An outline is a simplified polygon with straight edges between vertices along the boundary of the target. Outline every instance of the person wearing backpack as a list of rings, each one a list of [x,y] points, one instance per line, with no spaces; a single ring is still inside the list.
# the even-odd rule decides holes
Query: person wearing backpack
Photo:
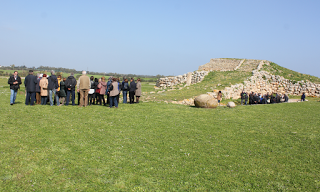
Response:
[[[59,97],[57,93],[58,91],[59,86],[57,76],[56,78],[55,72],[53,69],[51,72],[51,76],[48,78],[48,82],[49,98],[50,106],[53,106],[53,100],[52,96],[54,95],[55,99],[56,99],[57,106],[61,105],[60,104],[59,101]]]
[[[89,106],[90,105],[92,105],[92,102],[95,96],[95,92],[94,88],[95,90],[94,86],[95,82],[94,81],[94,76],[91,76],[90,79],[90,90],[88,94],[89,99],[88,97]]]
[[[122,87],[123,97],[123,103],[127,103],[127,93],[129,90],[129,85],[128,80],[126,77],[122,83]]]
[[[75,87],[77,84],[77,82],[75,78],[74,79],[74,75],[72,72],[69,77],[67,79],[65,83],[66,89],[67,89],[67,93],[66,104],[64,105],[68,106],[70,97],[70,93],[71,95],[72,104],[74,107],[75,103]]]
[[[131,78],[130,83],[129,94],[130,104],[134,104],[134,99],[136,87],[136,82],[135,84],[134,78]]]

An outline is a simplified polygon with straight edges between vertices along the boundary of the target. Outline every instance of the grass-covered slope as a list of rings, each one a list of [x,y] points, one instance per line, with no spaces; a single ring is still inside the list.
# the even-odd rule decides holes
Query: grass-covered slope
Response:
[[[9,106],[9,87],[2,87],[6,82],[0,79],[0,191],[163,191],[318,191],[320,186],[320,162],[319,102],[311,102],[269,105],[239,106],[235,108],[200,109],[187,106],[149,102],[132,105],[120,105],[118,109],[111,109],[101,106],[92,106],[85,108],[74,107],[24,106],[24,94],[18,94],[17,105]]]
[[[213,91],[213,89],[218,89],[222,90],[226,87],[230,86],[230,84],[234,84],[241,83],[253,74],[251,72],[237,71],[230,71],[222,72],[218,71],[215,71],[211,72],[206,76],[202,82],[185,87],[179,91],[177,87],[176,90],[166,91],[160,94],[153,94],[151,98],[155,97],[155,100],[162,100],[173,101],[177,100],[177,101],[190,98],[202,94]]]
[[[264,70],[269,72],[274,75],[277,75],[282,76],[287,79],[295,81],[307,80],[312,82],[315,83],[320,83],[320,78],[315,76],[304,74],[288,69],[280,66],[276,64],[271,62],[270,65],[264,65],[262,69],[260,70]]]

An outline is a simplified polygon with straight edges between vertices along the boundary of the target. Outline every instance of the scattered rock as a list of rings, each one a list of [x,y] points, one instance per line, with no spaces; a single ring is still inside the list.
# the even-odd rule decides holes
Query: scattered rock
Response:
[[[214,98],[212,96],[205,94],[201,94],[203,95],[200,95],[194,99],[194,103],[196,107],[205,108],[216,108],[218,105],[218,101]]]
[[[235,103],[233,102],[228,102],[227,107],[232,108],[236,107]]]

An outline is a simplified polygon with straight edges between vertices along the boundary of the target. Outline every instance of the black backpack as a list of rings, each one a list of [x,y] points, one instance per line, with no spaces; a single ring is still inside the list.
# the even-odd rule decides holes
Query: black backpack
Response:
[[[128,90],[128,82],[127,84],[125,81],[123,90],[126,90],[124,91]]]

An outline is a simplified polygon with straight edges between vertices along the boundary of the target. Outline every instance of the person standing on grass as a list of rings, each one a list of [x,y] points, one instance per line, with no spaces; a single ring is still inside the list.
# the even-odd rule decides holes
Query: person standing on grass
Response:
[[[65,84],[66,78],[62,78],[64,79],[61,81],[60,80],[60,85],[59,100],[60,106],[64,105],[66,96],[66,91]]]
[[[219,106],[222,98],[222,93],[223,92],[219,91],[217,96],[218,104]]]
[[[105,97],[104,96],[106,92],[107,86],[107,82],[105,82],[105,77],[101,77],[101,81],[98,85],[97,88],[100,89],[99,94],[98,92],[99,96],[99,101],[100,105],[102,105],[102,101],[104,106],[106,105],[105,101]]]
[[[139,77],[137,80],[135,93],[136,99],[136,103],[139,103],[139,99],[141,95],[141,80]]]
[[[58,80],[55,74],[55,72],[53,69],[51,72],[51,76],[48,78],[48,82],[49,98],[50,106],[53,106],[53,100],[52,96],[54,96],[57,103],[57,107],[58,106],[60,105],[59,101],[59,97],[57,93],[59,87]]]
[[[20,76],[18,76],[18,72],[16,71],[15,70],[12,76],[11,75],[8,81],[8,84],[10,84],[10,89],[11,93],[10,98],[10,105],[16,104],[15,103],[16,97],[19,87],[20,89],[20,84],[22,84]]]
[[[114,102],[115,109],[116,108],[118,108],[117,95],[119,94],[118,85],[117,78],[113,78],[113,80],[110,86],[109,90],[110,102],[109,107],[112,108]]]
[[[89,105],[92,105],[92,102],[95,96],[95,93],[94,82],[95,84],[94,80],[94,76],[91,76],[90,79],[90,86],[89,97],[88,95],[89,98],[88,99]]]
[[[39,82],[40,91],[41,99],[41,105],[45,105],[47,104],[48,88],[48,82],[47,75],[45,74],[43,74],[43,76]]]
[[[37,78],[38,84],[36,86],[36,104],[41,104],[41,99],[40,88],[39,84],[40,86],[40,81],[42,77],[40,73],[37,74]]]
[[[32,107],[34,104],[35,98],[36,86],[38,82],[37,79],[37,77],[33,75],[33,70],[29,70],[29,75],[25,77],[25,81],[24,82],[26,90],[26,99],[25,104],[28,105],[30,104]]]
[[[110,102],[109,95],[110,90],[109,92],[109,88],[112,82],[113,77],[111,76],[110,75],[109,80],[107,83],[106,96],[107,94],[107,104],[111,103]]]
[[[67,91],[66,105],[67,107],[69,103],[70,95],[71,95],[72,104],[74,107],[75,103],[75,87],[77,84],[77,82],[75,78],[74,77],[74,73],[71,73],[69,77],[67,79],[65,83],[65,84]]]
[[[85,108],[88,104],[88,93],[91,86],[90,81],[90,80],[89,76],[86,75],[86,71],[82,71],[82,76],[79,77],[78,85],[80,85],[76,87],[78,87],[78,92],[80,92],[80,107],[84,106]]]
[[[241,105],[243,105],[243,100],[244,102],[247,94],[244,92],[244,91],[243,89],[240,95],[241,97]],[[247,103],[245,102],[245,106]]]
[[[127,103],[127,93],[129,90],[129,86],[127,78],[123,77],[125,78],[123,82],[122,83],[123,100],[123,103]]]
[[[130,104],[134,104],[134,99],[136,87],[136,82],[135,84],[134,78],[131,78],[130,83],[129,94]]]
[[[301,102],[305,101],[305,96],[306,98],[304,91],[301,97]]]

